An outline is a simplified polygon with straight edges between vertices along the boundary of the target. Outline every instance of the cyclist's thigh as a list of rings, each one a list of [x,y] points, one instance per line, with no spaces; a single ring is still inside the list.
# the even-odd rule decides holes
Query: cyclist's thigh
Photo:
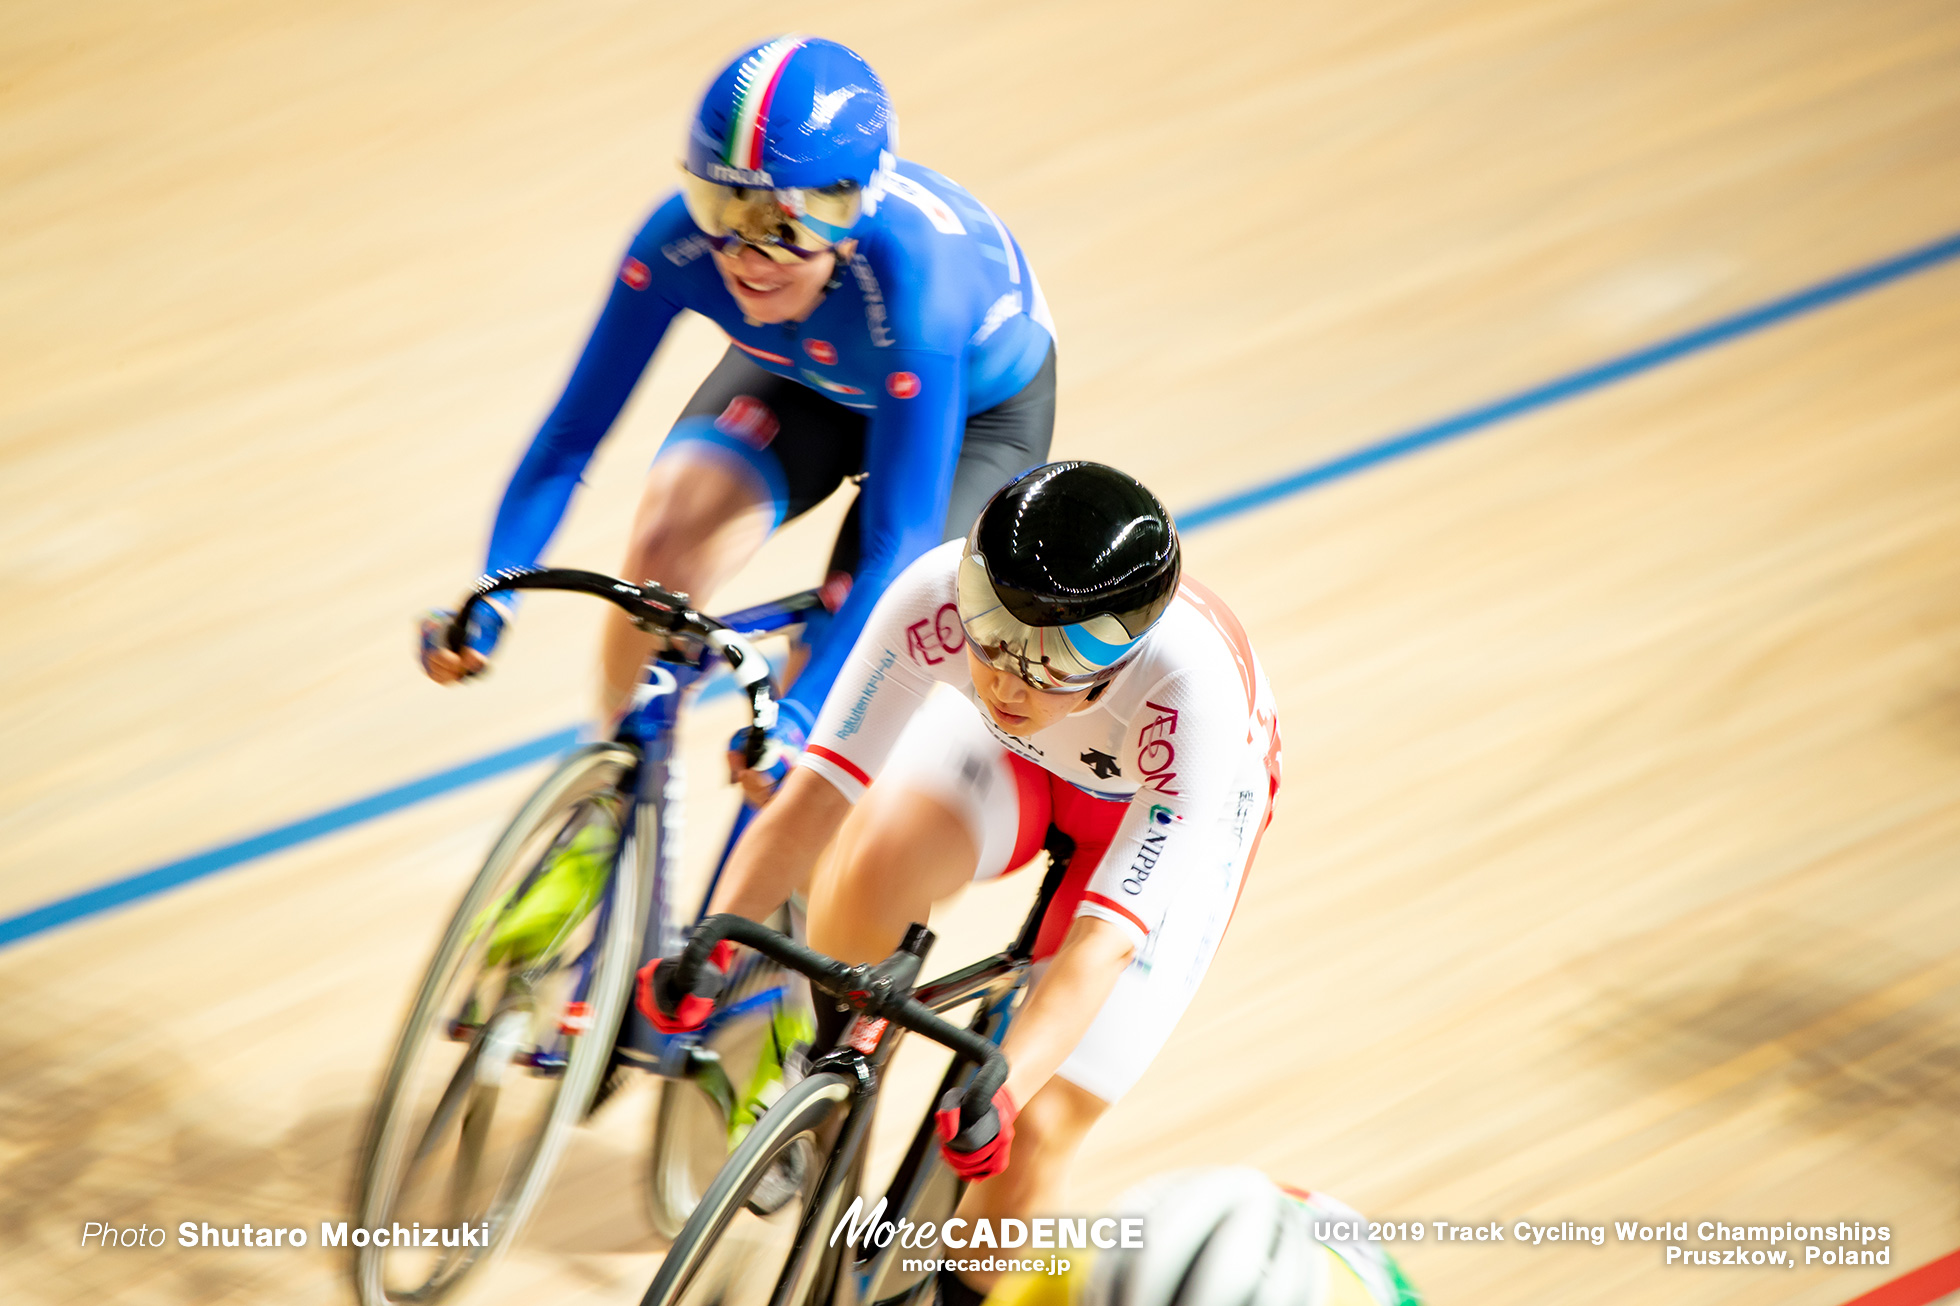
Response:
[[[801,514],[829,495],[844,478],[855,474],[862,465],[866,419],[798,383],[765,370],[732,346],[686,404],[654,461],[702,455],[742,466],[753,476],[759,493],[773,508],[775,526]]]
[[[1048,460],[1056,412],[1056,355],[1052,345],[1039,372],[1020,392],[992,408],[968,417],[948,505],[944,539],[964,537],[989,498],[1016,474]]]
[[[930,694],[900,736],[878,782],[896,791],[927,794],[957,814],[979,851],[975,880],[989,879],[1023,865],[1042,849],[1048,825],[1047,773],[1012,755],[990,735],[973,702],[952,689],[942,686]]]
[[[1047,460],[1055,418],[1056,356],[1052,347],[1040,371],[1020,392],[999,404],[967,419],[949,498],[942,539],[963,538],[992,494],[1015,475]],[[854,576],[861,550],[860,517],[855,503],[839,530],[826,576]]]
[[[1235,833],[1227,826],[1191,829],[1182,849],[1167,849],[1163,862],[1176,855],[1187,870],[1182,891],[1168,906],[1161,924],[1123,975],[1077,1046],[1057,1073],[1112,1104],[1130,1089],[1159,1052],[1189,1004],[1214,957],[1233,910],[1257,843],[1258,811]],[[1250,758],[1241,780],[1249,793],[1265,782]],[[1205,847],[1201,838],[1215,840]]]

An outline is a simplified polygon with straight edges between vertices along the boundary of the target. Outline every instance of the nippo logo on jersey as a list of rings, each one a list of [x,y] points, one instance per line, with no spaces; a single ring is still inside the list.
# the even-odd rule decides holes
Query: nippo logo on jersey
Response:
[[[619,278],[632,289],[637,291],[647,289],[651,280],[650,271],[646,264],[636,258],[628,256],[622,264],[619,273]]]
[[[765,448],[779,431],[779,421],[769,407],[753,396],[739,395],[731,400],[720,417],[714,423],[717,430],[738,439],[758,450]]]
[[[921,391],[921,381],[915,374],[908,371],[900,371],[889,374],[886,380],[886,389],[893,398],[908,399],[914,397]]]
[[[838,356],[836,349],[830,342],[818,339],[808,339],[803,342],[803,348],[810,358],[822,365],[835,365]]]

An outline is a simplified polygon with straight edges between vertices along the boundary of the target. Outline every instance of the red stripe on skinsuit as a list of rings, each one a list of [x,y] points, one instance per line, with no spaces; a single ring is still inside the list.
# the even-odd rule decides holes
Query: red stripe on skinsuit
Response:
[[[1253,713],[1255,702],[1255,687],[1253,675],[1254,657],[1243,627],[1232,611],[1214,594],[1194,579],[1186,577],[1179,584],[1184,597],[1205,616],[1225,640],[1235,659],[1246,697],[1248,713]]]
[[[807,751],[836,765],[861,784],[869,787],[873,779],[848,759],[832,750],[820,745],[808,745]]]
[[[1119,903],[1101,894],[1093,892],[1085,892],[1082,898],[1083,902],[1090,902],[1117,912],[1133,923],[1148,937],[1149,929],[1139,917]]]

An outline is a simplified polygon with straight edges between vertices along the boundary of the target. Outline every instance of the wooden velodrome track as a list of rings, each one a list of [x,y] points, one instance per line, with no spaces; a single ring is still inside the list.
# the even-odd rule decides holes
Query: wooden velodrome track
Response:
[[[906,151],[968,184],[1012,224],[1039,270],[1062,330],[1059,453],[1112,460],[1187,508],[1817,282],[1960,229],[1960,12],[1930,0],[1078,4],[783,7],[402,3],[11,6],[0,49],[0,917],[562,728],[584,710],[596,613],[570,599],[531,603],[490,682],[443,693],[414,671],[409,619],[473,576],[497,493],[574,356],[625,239],[668,184],[687,105],[711,69],[747,39],[797,24],[857,44],[885,74],[903,113]],[[1960,1244],[1960,270],[1946,263],[1448,445],[1190,533],[1189,565],[1234,604],[1261,651],[1285,714],[1287,787],[1231,936],[1172,1048],[1090,1141],[1076,1195],[1086,1209],[1167,1166],[1241,1160],[1397,1219],[1860,1221],[1892,1228],[1890,1269],[1665,1269],[1654,1245],[1398,1247],[1436,1303],[1840,1303]],[[342,1213],[351,1152],[385,1046],[441,920],[534,766],[0,951],[0,1298],[10,1303],[343,1302],[342,1264],[327,1252],[80,1251],[83,1221],[305,1225]],[[544,1213],[479,1301],[635,1302],[658,1254],[633,1190],[647,1120],[636,1096],[582,1136]],[[612,570],[644,463],[718,344],[697,320],[670,343],[598,462],[553,557]],[[724,597],[730,604],[803,585],[835,510],[778,540]],[[1025,887],[974,894],[943,923],[946,960],[1000,939]],[[698,859],[730,803],[710,772],[727,707],[697,737]]]

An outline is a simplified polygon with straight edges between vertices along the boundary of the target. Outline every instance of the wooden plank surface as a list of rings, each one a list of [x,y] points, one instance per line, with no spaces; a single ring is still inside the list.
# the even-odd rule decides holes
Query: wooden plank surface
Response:
[[[837,6],[824,15],[529,4],[135,5],[21,8],[0,40],[0,760],[0,916],[562,727],[585,709],[595,614],[570,599],[530,603],[490,682],[444,694],[413,672],[409,618],[472,576],[498,491],[574,356],[624,241],[669,184],[687,104],[720,58],[779,24],[804,23],[861,47],[897,96],[907,152],[971,186],[1023,239],[1061,323],[1060,452],[1117,461],[1184,507],[1960,229],[1960,21],[1938,3],[1501,3]],[[1231,936],[1173,1046],[1091,1140],[1078,1175],[1085,1206],[1171,1165],[1241,1159],[1397,1220],[1858,1219],[1894,1229],[1890,1271],[1665,1270],[1653,1246],[1398,1248],[1435,1302],[1838,1302],[1960,1244],[1953,1194],[1960,953],[1960,269],[1947,268],[1189,539],[1191,568],[1233,602],[1260,650],[1284,710],[1288,786]],[[83,1220],[315,1223],[344,1208],[350,1152],[385,1045],[450,901],[534,772],[490,783],[1,953],[0,1285],[19,1302],[341,1302],[348,1296],[329,1255],[80,1252]],[[646,1102],[632,1097],[579,1140],[547,1211],[480,1300],[635,1301],[659,1253],[636,1208]],[[553,557],[611,570],[646,459],[719,346],[699,321],[670,340],[598,462]],[[807,583],[836,507],[781,537],[726,595],[731,604]],[[944,920],[947,958],[997,941],[1026,886],[974,893]],[[725,711],[695,732],[698,860],[730,801],[708,778]]]

